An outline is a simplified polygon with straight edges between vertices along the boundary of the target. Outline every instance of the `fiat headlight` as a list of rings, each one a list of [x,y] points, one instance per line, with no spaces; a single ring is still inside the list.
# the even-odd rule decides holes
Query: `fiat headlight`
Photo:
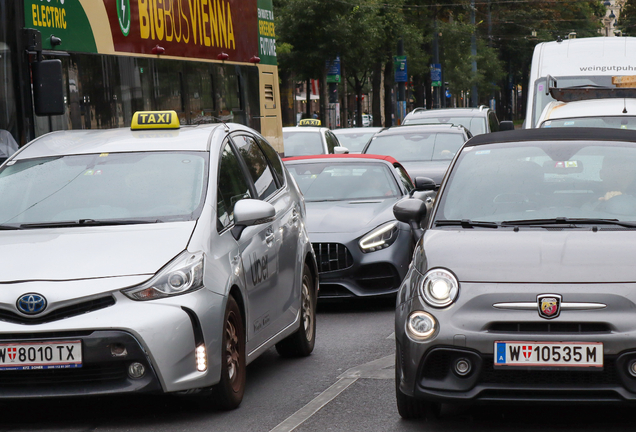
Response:
[[[122,293],[134,300],[152,300],[177,295],[183,294],[197,290],[203,287],[203,252],[193,253],[185,251],[162,269],[149,281],[139,286],[122,290]]]
[[[394,242],[397,237],[398,231],[398,222],[394,221],[385,224],[378,227],[366,235],[359,241],[359,245],[363,252],[367,253],[383,249],[388,247]]]
[[[420,293],[426,302],[431,306],[439,308],[448,306],[455,301],[459,293],[459,285],[455,276],[448,270],[436,268],[428,271],[424,276],[423,281],[419,288]]]

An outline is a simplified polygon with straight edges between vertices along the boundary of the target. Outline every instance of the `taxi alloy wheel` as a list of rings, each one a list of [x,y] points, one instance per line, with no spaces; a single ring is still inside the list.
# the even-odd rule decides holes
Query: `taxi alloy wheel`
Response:
[[[310,355],[314,348],[315,343],[316,321],[316,291],[314,285],[314,277],[308,265],[304,263],[302,280],[300,314],[300,325],[298,330],[294,333],[276,344],[276,349],[279,354],[284,357],[300,357]]]
[[[237,303],[233,296],[229,296],[225,314],[222,345],[223,349],[223,359],[221,367],[221,377],[220,381],[215,388],[215,392],[221,409],[233,409],[238,407],[242,400],[244,394],[246,378],[245,347],[245,335],[243,322],[241,313]]]

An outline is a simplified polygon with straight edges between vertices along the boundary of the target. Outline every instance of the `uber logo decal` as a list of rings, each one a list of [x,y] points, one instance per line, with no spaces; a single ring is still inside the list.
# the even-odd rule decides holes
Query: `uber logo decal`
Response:
[[[256,253],[253,253],[250,257],[251,266],[250,269],[253,285],[257,285],[268,278],[268,258],[267,254],[259,259],[258,258]]]

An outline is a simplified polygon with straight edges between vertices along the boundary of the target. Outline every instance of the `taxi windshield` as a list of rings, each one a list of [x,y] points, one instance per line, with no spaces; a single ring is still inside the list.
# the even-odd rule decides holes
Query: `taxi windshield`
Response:
[[[614,142],[598,144],[591,142],[552,141],[541,142],[494,144],[465,148],[460,155],[442,192],[434,223],[438,225],[440,220],[498,222],[559,219],[600,219],[624,221],[636,221],[636,147]]]
[[[284,152],[286,157],[300,156],[322,154],[324,153],[321,134],[319,131],[283,131],[284,145]]]
[[[441,160],[451,160],[465,141],[462,133],[429,133],[413,131],[408,133],[385,135],[379,135],[373,138],[365,152],[369,154],[387,155],[391,156],[401,162]]]
[[[362,152],[362,151],[367,143],[373,136],[375,132],[370,132],[364,133],[358,132],[354,133],[342,132],[335,131],[334,134],[336,135],[341,146],[345,147],[351,152]]]
[[[196,220],[201,210],[206,186],[207,168],[207,153],[195,152],[136,152],[132,153],[111,153],[47,157],[9,162],[0,171],[0,226],[10,226],[85,221],[111,223],[131,221],[130,223]]]
[[[376,163],[321,163],[291,164],[286,166],[298,184],[304,196],[306,201],[336,201],[386,198],[395,197],[400,194],[397,184],[392,174],[384,164]]]

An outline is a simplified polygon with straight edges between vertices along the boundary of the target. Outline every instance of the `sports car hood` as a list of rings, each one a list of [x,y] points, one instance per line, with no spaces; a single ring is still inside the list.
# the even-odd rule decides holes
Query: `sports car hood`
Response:
[[[453,271],[461,282],[560,283],[585,283],[636,282],[636,267],[633,262],[636,255],[636,230],[606,231],[600,229],[596,232],[573,230],[552,231],[520,228],[519,232],[499,229],[441,229],[427,230],[423,239],[424,257],[427,263],[426,268],[442,267]],[[423,270],[424,265],[418,264],[419,270]]]
[[[445,174],[450,164],[451,160],[446,160],[442,161],[432,161],[406,162],[402,163],[412,180],[414,181],[416,177],[427,177],[433,179],[438,186],[440,185]]]
[[[402,197],[394,198],[361,200],[318,202],[306,202],[307,213],[306,224],[308,233],[355,233],[373,228],[385,222],[395,219],[392,211],[393,205]]]
[[[194,221],[185,222],[163,223],[141,225],[39,229],[0,232],[0,282],[31,281],[37,280],[46,281],[72,280],[145,274],[149,275],[154,273],[186,248],[195,225]]]

